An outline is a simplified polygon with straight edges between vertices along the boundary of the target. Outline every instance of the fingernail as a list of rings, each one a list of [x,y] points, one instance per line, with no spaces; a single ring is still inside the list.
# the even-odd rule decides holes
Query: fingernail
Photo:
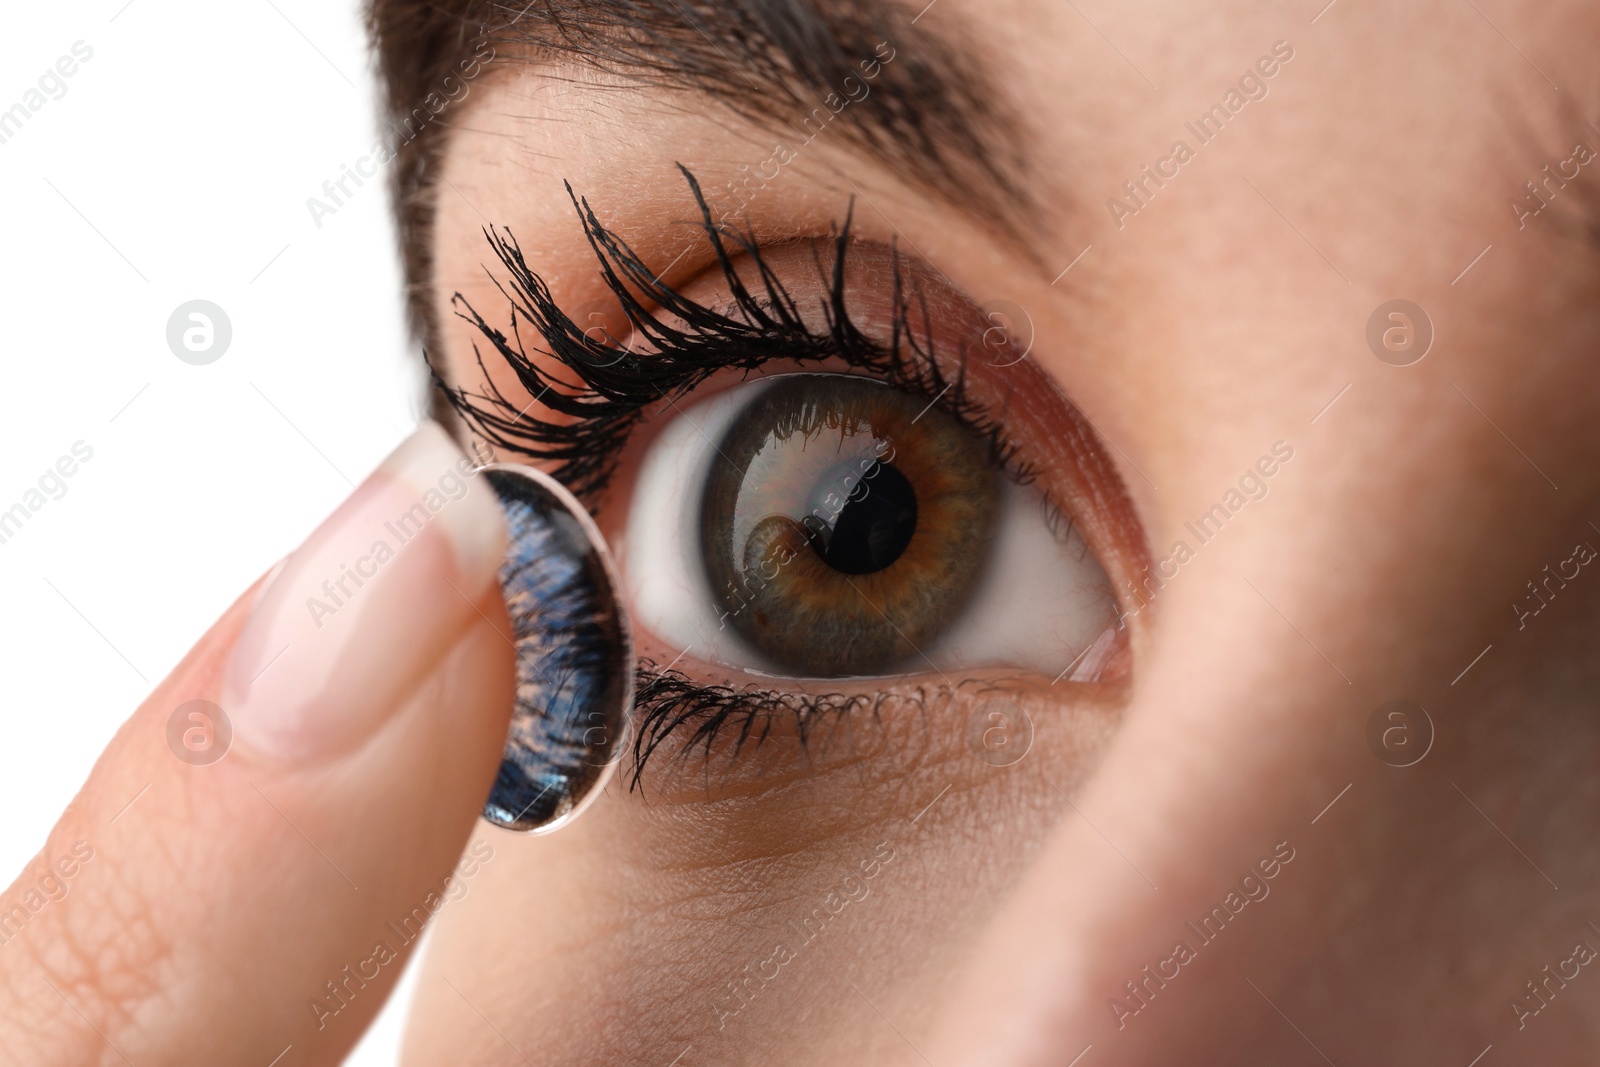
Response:
[[[379,728],[478,614],[475,602],[494,581],[505,547],[504,521],[495,498],[469,460],[436,423],[427,422],[397,448],[287,560],[265,587],[234,647],[223,677],[221,703],[233,723],[236,741],[251,752],[286,762],[312,762],[352,750]]]

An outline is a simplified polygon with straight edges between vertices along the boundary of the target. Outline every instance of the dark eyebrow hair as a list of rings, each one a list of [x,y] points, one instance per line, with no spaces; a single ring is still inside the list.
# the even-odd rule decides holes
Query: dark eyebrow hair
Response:
[[[828,129],[934,192],[956,202],[1006,204],[1020,195],[1020,140],[971,54],[918,27],[889,0],[532,0],[503,32],[520,34],[525,45],[655,89],[694,91],[716,100],[752,122],[770,125],[796,150]]]
[[[697,94],[774,133],[780,144],[796,155],[820,136],[865,151],[898,177],[949,203],[998,224],[1020,244],[1031,205],[1020,120],[1004,106],[970,47],[958,47],[959,33],[931,31],[893,0],[368,0],[367,22],[375,44],[391,129],[408,131],[395,149],[394,183],[414,331],[430,346],[437,341],[427,289],[431,270],[434,176],[448,136],[449,114],[411,134],[416,106],[482,48],[557,68],[565,62],[652,89]],[[773,161],[750,160],[750,170]]]

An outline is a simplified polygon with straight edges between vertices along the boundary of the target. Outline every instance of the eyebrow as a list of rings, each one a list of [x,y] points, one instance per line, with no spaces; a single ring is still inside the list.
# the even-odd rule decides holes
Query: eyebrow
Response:
[[[891,0],[532,0],[524,5],[497,3],[503,22],[484,26],[487,39],[525,48],[535,55],[569,60],[646,87],[705,96],[780,137],[783,149],[797,157],[818,137],[838,138],[865,152],[885,169],[953,205],[987,218],[1024,243],[1021,221],[1031,210],[1018,118],[1007,111],[972,52],[918,22],[929,8],[912,17]]]

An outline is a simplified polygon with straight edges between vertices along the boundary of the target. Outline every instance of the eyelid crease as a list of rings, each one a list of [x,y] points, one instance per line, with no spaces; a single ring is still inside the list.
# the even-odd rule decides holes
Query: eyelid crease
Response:
[[[749,231],[718,225],[694,175],[680,164],[700,213],[700,223],[732,305],[717,309],[685,297],[665,282],[624,242],[602,224],[589,204],[566,186],[604,280],[626,321],[649,349],[638,353],[577,323],[558,305],[543,278],[529,267],[510,229],[483,231],[510,278],[492,280],[511,305],[511,336],[490,324],[460,292],[453,297],[457,316],[468,322],[509,369],[532,402],[520,407],[497,387],[476,340],[473,348],[485,384],[478,393],[447,384],[429,358],[433,380],[458,415],[497,447],[554,465],[551,473],[592,506],[615,472],[619,456],[636,426],[656,404],[676,401],[719,371],[730,368],[751,372],[777,359],[805,365],[838,358],[905,391],[929,398],[990,447],[991,461],[1022,482],[1036,473],[1014,462],[1017,451],[995,417],[967,394],[966,351],[961,350],[953,376],[945,370],[933,347],[934,331],[925,293],[914,283],[908,287],[899,253],[891,247],[892,311],[887,344],[858,328],[846,300],[846,261],[852,247],[851,215],[832,229],[832,265],[814,248],[814,262],[828,289],[820,299],[821,326],[814,328]],[[541,337],[544,347],[530,350],[559,364],[572,378],[540,368],[521,338],[524,322]],[[755,291],[740,273],[736,260],[750,264]]]

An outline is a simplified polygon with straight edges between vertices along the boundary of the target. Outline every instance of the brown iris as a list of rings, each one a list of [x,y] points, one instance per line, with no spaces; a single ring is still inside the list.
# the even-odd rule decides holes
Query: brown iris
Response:
[[[727,625],[774,663],[799,675],[816,677],[878,673],[911,662],[960,616],[988,559],[998,505],[1000,473],[988,461],[985,446],[947,413],[875,380],[843,375],[793,374],[776,378],[735,417],[719,444],[702,501],[701,540],[707,571]]]

